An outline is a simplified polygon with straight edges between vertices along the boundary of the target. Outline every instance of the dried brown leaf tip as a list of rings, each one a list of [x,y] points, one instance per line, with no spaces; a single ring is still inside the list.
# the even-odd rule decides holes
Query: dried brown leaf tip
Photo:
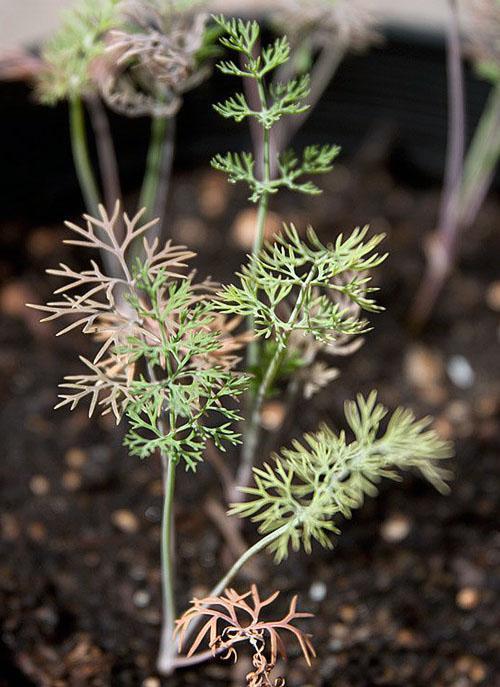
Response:
[[[116,204],[113,214],[109,215],[101,205],[98,219],[84,214],[84,226],[71,223],[66,224],[77,236],[66,243],[100,252],[106,267],[103,271],[94,258],[90,262],[90,269],[76,270],[63,263],[47,272],[65,281],[55,292],[57,298],[44,305],[30,305],[46,314],[42,321],[66,320],[58,335],[77,329],[91,336],[99,347],[93,359],[79,358],[86,368],[83,374],[65,376],[57,408],[68,405],[73,411],[81,401],[89,400],[89,416],[98,408],[105,414],[112,412],[118,422],[134,398],[134,384],[144,366],[143,353],[146,348],[153,354],[156,375],[160,381],[173,374],[179,364],[178,355],[186,355],[192,347],[194,333],[211,335],[211,344],[191,355],[189,365],[184,361],[185,384],[215,368],[223,373],[233,370],[240,359],[237,354],[249,340],[249,335],[234,332],[242,320],[211,312],[211,299],[218,285],[208,280],[195,283],[196,272],[187,270],[189,260],[196,255],[182,246],[174,246],[170,241],[160,248],[157,238],[150,242],[143,234],[153,227],[157,221],[142,223],[143,211],[131,218]],[[142,238],[142,258],[133,260]],[[205,307],[203,316],[196,307],[201,305]]]
[[[191,645],[187,656],[192,656],[207,637],[209,646],[214,655],[222,653],[224,659],[237,660],[238,656],[235,645],[239,643],[246,643],[251,647],[253,654],[252,659],[254,670],[247,675],[247,687],[279,687],[285,684],[283,678],[271,679],[271,675],[279,656],[286,658],[285,642],[282,635],[287,632],[292,634],[296,639],[309,667],[316,652],[308,635],[304,634],[294,623],[298,620],[312,617],[311,613],[297,611],[297,595],[292,599],[288,612],[280,620],[265,620],[262,613],[278,598],[279,592],[274,593],[266,599],[261,599],[256,585],[252,585],[251,590],[241,595],[233,589],[226,589],[222,595],[200,599],[194,598],[191,606],[176,623],[175,635],[178,639],[180,652],[185,643],[188,630],[194,624],[205,621]]]

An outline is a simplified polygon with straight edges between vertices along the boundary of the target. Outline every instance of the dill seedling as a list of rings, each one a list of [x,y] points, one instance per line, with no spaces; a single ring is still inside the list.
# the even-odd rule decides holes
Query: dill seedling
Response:
[[[221,43],[244,56],[242,65],[227,60],[218,65],[223,72],[254,80],[263,96],[260,111],[251,109],[241,94],[216,107],[221,114],[239,121],[252,116],[262,127],[267,141],[264,176],[257,175],[251,154],[218,156],[213,163],[235,181],[246,181],[259,210],[255,249],[233,285],[220,286],[209,280],[199,281],[187,268],[194,254],[186,248],[146,237],[156,223],[145,219],[145,209],[130,218],[117,202],[112,213],[99,204],[96,215],[85,215],[83,226],[67,223],[75,236],[66,243],[99,252],[114,266],[110,272],[92,258],[88,269],[76,270],[63,263],[49,273],[63,280],[53,301],[38,307],[48,321],[65,320],[59,335],[78,328],[95,339],[97,352],[91,360],[82,358],[83,373],[64,378],[58,406],[74,408],[88,401],[90,415],[98,410],[128,424],[124,442],[130,453],[144,460],[159,456],[162,465],[164,493],[161,545],[163,618],[157,669],[166,677],[178,668],[195,665],[219,653],[235,658],[239,642],[251,645],[253,670],[247,675],[247,687],[284,686],[284,679],[270,680],[278,655],[284,655],[283,633],[294,635],[308,664],[315,654],[310,639],[294,622],[310,616],[297,610],[295,596],[285,617],[263,619],[261,611],[275,600],[277,592],[262,601],[255,585],[243,595],[228,587],[241,569],[255,555],[269,548],[278,563],[296,549],[311,553],[314,542],[330,549],[342,517],[350,517],[367,496],[375,496],[381,479],[398,479],[401,472],[413,469],[444,493],[450,473],[441,463],[451,455],[451,446],[408,410],[398,408],[383,426],[387,411],[374,393],[345,404],[347,430],[335,431],[325,424],[267,458],[260,444],[262,404],[281,380],[296,384],[307,394],[325,385],[337,374],[315,359],[321,352],[351,352],[370,325],[363,314],[379,312],[370,273],[387,257],[377,251],[383,235],[369,236],[365,226],[324,245],[311,227],[303,239],[294,226],[287,226],[273,241],[264,243],[262,233],[269,197],[283,187],[314,195],[320,191],[308,177],[329,170],[338,151],[334,146],[310,147],[300,157],[291,152],[279,157],[280,176],[270,178],[268,133],[283,115],[301,113],[308,82],[304,78],[267,91],[267,75],[288,60],[289,46],[284,37],[255,55],[259,25],[217,17],[217,24],[226,32]],[[239,474],[239,491],[246,500],[235,498],[229,513],[257,524],[259,539],[245,550],[205,598],[196,600],[176,622],[174,509],[176,477],[180,466],[195,474],[210,444],[217,452],[240,443],[238,421],[246,431]],[[244,420],[236,402],[252,383],[253,391],[249,417]],[[256,363],[246,372],[239,371],[240,354],[250,341]],[[173,634],[189,649],[187,655],[178,655]],[[252,331],[237,334],[237,327],[247,317]],[[141,258],[134,257],[134,246],[142,239]],[[189,639],[202,622],[194,641]]]

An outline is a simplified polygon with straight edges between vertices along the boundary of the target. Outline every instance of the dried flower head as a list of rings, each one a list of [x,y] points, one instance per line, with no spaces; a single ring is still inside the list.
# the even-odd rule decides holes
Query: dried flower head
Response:
[[[78,5],[64,14],[63,22],[59,30],[46,45],[41,53],[45,67],[40,74],[38,80],[38,92],[40,100],[47,104],[53,104],[61,100],[87,95],[95,90],[92,74],[92,66],[96,59],[103,54],[105,48],[104,37],[107,32],[116,25],[116,9],[118,0],[80,0]]]
[[[172,116],[178,111],[182,103],[182,94],[199,84],[208,74],[201,61],[206,33],[207,14],[201,11],[197,3],[153,0],[123,0],[119,6],[125,28],[111,30],[107,38],[106,57],[101,60],[95,72],[104,98],[113,109],[130,116],[149,114],[156,116]]]
[[[360,0],[280,0],[277,8],[272,15],[273,23],[279,28],[281,32],[286,33],[293,45],[298,45],[306,38],[310,39],[314,48],[329,46],[337,40],[350,49],[355,50],[362,50],[378,39],[374,26],[375,23],[373,17]]]
[[[254,671],[247,675],[247,687],[260,687],[285,684],[281,677],[271,683],[270,675],[279,656],[286,658],[285,642],[282,635],[286,631],[295,636],[306,661],[309,666],[315,654],[310,638],[294,625],[296,620],[313,617],[311,613],[297,612],[297,596],[292,599],[288,612],[280,620],[266,620],[262,617],[263,611],[275,601],[280,592],[276,592],[266,599],[261,600],[256,585],[252,585],[251,590],[241,595],[232,589],[226,589],[223,595],[216,597],[208,597],[201,599],[193,599],[191,606],[176,623],[175,634],[178,638],[180,652],[184,644],[187,631],[192,624],[201,621],[205,621],[189,649],[188,656],[192,656],[208,635],[209,647],[214,655],[223,652],[223,658],[237,660],[238,655],[235,644],[247,643],[252,647]],[[266,651],[269,642],[268,657]]]
[[[495,82],[500,79],[500,0],[472,0],[466,5],[467,19],[466,25],[467,29],[467,41],[469,53],[476,63],[479,73],[487,79]]]

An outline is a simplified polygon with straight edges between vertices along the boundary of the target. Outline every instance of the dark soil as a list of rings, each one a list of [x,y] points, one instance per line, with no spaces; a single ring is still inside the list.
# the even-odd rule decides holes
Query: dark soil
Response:
[[[386,313],[372,317],[375,328],[359,353],[338,360],[342,377],[312,401],[299,406],[293,432],[314,428],[321,419],[340,427],[343,401],[375,387],[386,405],[409,404],[420,414],[434,414],[439,432],[456,440],[455,478],[450,496],[443,497],[413,475],[400,484],[384,484],[378,499],[367,502],[351,522],[345,522],[335,550],[293,555],[278,568],[267,555],[259,559],[261,593],[282,590],[282,608],[293,593],[299,593],[301,607],[316,613],[309,625],[319,655],[311,672],[292,646],[285,673],[290,687],[322,686],[462,687],[499,684],[496,666],[500,645],[498,585],[500,538],[495,513],[499,490],[500,405],[498,337],[500,235],[492,230],[498,222],[498,204],[491,199],[463,246],[460,266],[450,279],[431,324],[418,342],[407,333],[407,311],[422,268],[421,245],[436,216],[438,192],[399,186],[385,165],[359,160],[349,168],[340,167],[326,181],[326,191],[320,200],[275,199],[273,208],[283,218],[313,223],[325,238],[369,220],[375,230],[386,231],[390,258],[377,277]],[[120,432],[106,419],[87,420],[85,410],[53,412],[57,385],[62,375],[78,369],[77,352],[88,352],[89,342],[76,335],[55,339],[50,326],[37,325],[38,317],[23,308],[24,301],[42,301],[55,284],[42,271],[59,260],[82,259],[58,243],[65,230],[12,223],[1,227],[0,423],[3,450],[0,465],[1,514],[0,603],[1,614],[0,685],[80,686],[243,685],[247,665],[244,659],[235,667],[216,661],[160,682],[154,670],[160,620],[159,530],[161,485],[158,462],[133,459],[120,447]],[[234,225],[244,234],[246,216],[237,215],[246,202],[244,190],[228,188],[207,170],[176,178],[173,235],[200,250],[199,271],[226,280],[243,257],[236,243]],[[203,593],[218,579],[227,558],[223,538],[203,508],[207,495],[220,499],[219,482],[207,464],[195,475],[181,475],[177,505],[179,561],[178,608],[184,608],[192,595]],[[247,525],[244,536],[254,542],[255,530]],[[244,589],[250,580],[241,577],[237,584]]]

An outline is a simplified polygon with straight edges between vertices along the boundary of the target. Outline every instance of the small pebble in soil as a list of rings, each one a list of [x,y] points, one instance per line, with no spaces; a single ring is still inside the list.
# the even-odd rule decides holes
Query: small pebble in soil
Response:
[[[407,378],[414,386],[420,389],[435,386],[441,381],[444,375],[444,370],[442,358],[439,353],[421,345],[415,345],[410,348],[406,356],[405,365],[405,370]]]
[[[161,687],[161,683],[159,679],[160,678],[152,677],[147,677],[142,683],[142,687]]]
[[[326,596],[327,592],[327,587],[325,583],[321,581],[316,581],[311,584],[309,591],[309,596],[311,600],[318,603],[324,600]]]
[[[454,385],[462,389],[468,389],[474,384],[475,378],[475,374],[473,368],[465,357],[461,355],[455,355],[448,360],[447,367],[447,374]]]
[[[410,532],[412,527],[411,520],[406,516],[402,514],[396,514],[391,516],[383,522],[380,530],[383,540],[389,543],[398,543],[406,539]]]
[[[75,470],[81,469],[86,462],[88,458],[87,453],[81,449],[76,447],[73,447],[68,450],[65,455],[65,461],[69,467]]]
[[[20,533],[20,528],[17,520],[12,514],[5,513],[0,516],[0,526],[3,541],[15,541],[19,537]]]
[[[136,607],[141,608],[145,608],[150,602],[151,598],[149,593],[145,590],[139,590],[134,593],[133,598],[133,602]]]
[[[45,476],[41,475],[36,475],[31,478],[29,485],[33,494],[37,496],[43,496],[48,494],[50,490],[50,482]]]
[[[47,535],[46,527],[43,523],[39,522],[33,522],[29,524],[27,529],[28,535],[33,541],[37,542],[41,542],[45,540]]]
[[[345,604],[340,607],[338,611],[339,616],[342,621],[349,624],[353,623],[357,616],[357,609],[351,605]]]
[[[111,521],[117,528],[123,532],[128,533],[134,533],[138,531],[139,527],[139,522],[137,518],[131,511],[124,509],[120,509],[113,512],[111,516]]]
[[[486,297],[486,301],[488,305],[491,309],[495,311],[500,312],[500,280],[494,282],[490,284],[487,290]]]
[[[79,490],[81,486],[82,480],[80,474],[75,471],[71,470],[64,473],[62,477],[62,482],[63,488],[67,491],[75,492]]]
[[[480,660],[473,656],[467,655],[463,655],[456,660],[455,667],[458,672],[469,676],[472,681],[476,684],[481,683],[487,677],[487,672],[484,665]]]
[[[464,610],[471,610],[475,608],[479,604],[480,600],[480,595],[478,590],[472,587],[465,587],[459,591],[456,596],[456,602],[459,607]]]
[[[160,522],[161,518],[161,509],[156,506],[149,506],[145,511],[145,515],[146,519],[150,522],[156,523]]]
[[[284,404],[278,401],[269,401],[264,406],[262,410],[261,417],[262,426],[269,431],[277,430],[281,425],[285,416],[285,408]]]
[[[132,579],[138,582],[142,581],[146,579],[147,575],[146,571],[144,567],[138,565],[134,565],[130,570],[130,575]]]
[[[396,638],[396,642],[398,646],[408,649],[415,648],[418,643],[417,639],[415,635],[411,630],[406,628],[401,628],[397,633]]]

